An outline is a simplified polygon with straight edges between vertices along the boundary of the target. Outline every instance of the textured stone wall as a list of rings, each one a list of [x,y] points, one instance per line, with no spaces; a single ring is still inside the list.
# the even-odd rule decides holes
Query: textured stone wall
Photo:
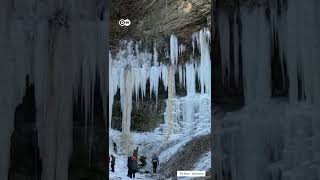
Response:
[[[111,30],[111,41],[120,39],[118,37],[127,37],[139,39],[148,38],[156,38],[174,33],[189,40],[191,35],[205,25],[211,22],[211,0],[142,0],[144,1],[136,0],[132,0],[130,1],[113,1],[115,9],[111,15],[111,21],[114,26]],[[117,22],[121,18],[128,18],[132,21],[132,25],[127,28],[118,28]]]

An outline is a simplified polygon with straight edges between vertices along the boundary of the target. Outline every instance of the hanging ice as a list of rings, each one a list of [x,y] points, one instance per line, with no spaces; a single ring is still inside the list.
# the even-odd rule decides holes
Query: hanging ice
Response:
[[[175,35],[171,35],[170,40],[170,55],[171,63],[172,65],[176,65],[178,61],[178,56],[179,52],[178,41],[177,37]]]
[[[201,93],[208,93],[210,97],[211,95],[211,69],[210,50],[210,46],[211,36],[210,32],[206,27],[199,32],[193,35],[198,38],[196,38],[197,45],[198,43],[198,48],[200,52],[200,64],[198,67],[198,75],[200,79],[201,91]]]
[[[229,80],[230,74],[230,35],[229,20],[227,12],[222,11],[218,11],[219,15],[217,16],[218,20],[218,26],[220,30],[219,31],[219,36],[221,39],[220,41],[221,53],[222,51],[221,55],[222,61],[221,60],[222,76],[222,84],[223,82],[223,85],[225,80]]]
[[[158,66],[159,62],[158,64],[158,57],[157,46],[156,42],[154,42],[153,53],[153,61],[154,65],[153,63],[154,66]]]
[[[179,47],[179,51],[178,55],[181,55],[184,51],[185,53],[186,48],[184,44],[180,44]]]
[[[126,150],[127,150],[126,154],[132,151],[130,135],[131,120],[132,102],[133,89],[134,81],[134,77],[138,77],[134,75],[132,71],[131,72],[128,66],[124,67],[126,68],[121,69],[120,76],[120,93],[121,101],[122,121],[122,147]]]
[[[217,179],[223,179],[223,173],[229,173],[233,177],[240,177],[247,180],[266,179],[284,179],[297,180],[305,178],[310,179],[319,179],[319,165],[314,163],[319,155],[318,145],[320,128],[319,120],[320,88],[320,77],[319,64],[320,50],[319,21],[320,17],[319,8],[319,1],[313,0],[303,2],[298,0],[286,1],[280,1],[270,0],[268,7],[263,4],[254,5],[249,7],[245,4],[240,6],[235,19],[240,19],[240,26],[233,26],[233,46],[228,44],[229,40],[226,33],[231,33],[229,26],[223,23],[228,22],[219,20],[219,36],[222,56],[224,76],[229,73],[232,68],[228,68],[229,47],[233,47],[234,58],[230,60],[235,66],[234,71],[236,84],[239,78],[238,74],[242,72],[245,105],[242,110],[224,118],[221,127],[217,127],[221,133],[217,140],[218,146],[217,152],[219,157],[223,156],[224,150],[228,152],[228,156],[223,160],[216,160]],[[283,87],[288,88],[288,100],[284,99],[279,100],[272,97],[273,84],[271,80],[272,74],[282,81]],[[229,12],[219,12],[220,18],[230,19]],[[278,58],[273,57],[273,50],[279,51]],[[280,64],[279,68],[273,69],[273,62]],[[239,44],[242,53],[237,52]],[[238,63],[241,58],[242,67]],[[229,81],[229,78],[223,78]]]
[[[0,10],[1,14],[0,21],[0,48],[2,60],[0,70],[1,75],[0,80],[1,86],[0,91],[0,114],[1,118],[0,133],[1,131],[0,141],[2,149],[0,153],[0,179],[8,179],[8,175],[10,155],[10,138],[14,128],[14,114],[16,106],[21,102],[24,93],[26,75],[35,86],[36,116],[36,127],[42,171],[41,174],[41,179],[52,180],[60,179],[65,180],[69,178],[69,168],[73,144],[73,97],[77,97],[78,87],[82,88],[84,99],[86,121],[88,126],[86,129],[90,129],[94,123],[93,117],[90,115],[93,109],[94,100],[92,95],[96,77],[98,75],[100,79],[103,107],[103,111],[105,111],[106,89],[106,68],[104,43],[106,42],[106,38],[104,30],[106,26],[106,21],[84,21],[70,17],[69,32],[62,30],[64,27],[55,23],[49,24],[50,20],[45,16],[32,15],[31,19],[28,18],[19,20],[7,11],[8,4],[1,3]],[[13,13],[22,13],[21,16],[29,17],[28,11],[20,11],[18,10]],[[49,12],[54,12],[56,7],[47,7]],[[89,135],[83,137],[89,140]],[[35,6],[40,3],[33,2]],[[70,13],[75,13],[73,8]],[[34,18],[39,20],[33,22]],[[89,144],[88,151],[91,151]],[[19,53],[14,53],[17,49]],[[105,117],[108,113],[104,112]],[[28,7],[32,5],[27,3]]]
[[[132,108],[132,96],[136,95],[136,101],[145,99],[147,82],[148,80],[150,84],[150,98],[154,94],[157,100],[160,81],[162,82],[168,94],[168,98],[166,101],[166,109],[164,115],[165,124],[166,128],[165,131],[167,135],[177,132],[181,127],[178,122],[188,122],[186,128],[192,130],[193,124],[197,118],[206,119],[205,122],[212,120],[208,115],[209,110],[198,107],[204,104],[209,108],[211,83],[209,46],[210,42],[210,33],[208,29],[204,29],[196,34],[197,38],[195,40],[201,56],[199,60],[192,59],[191,63],[181,65],[177,65],[178,55],[185,51],[185,45],[178,46],[178,40],[173,34],[170,39],[170,63],[160,65],[156,63],[157,55],[156,44],[154,43],[152,53],[148,53],[147,49],[141,51],[141,42],[135,43],[131,41],[126,41],[122,42],[122,47],[112,60],[113,81],[120,79],[120,85],[113,84],[114,94],[120,88],[122,119],[122,132],[123,142],[128,143],[130,138],[131,110]],[[186,98],[177,99],[175,87],[176,86],[175,77],[177,71],[179,74],[179,82],[188,89]],[[196,87],[197,75],[201,86],[202,95],[197,94]],[[132,149],[124,144],[121,146],[127,153]],[[112,109],[110,109],[110,114],[112,113]]]

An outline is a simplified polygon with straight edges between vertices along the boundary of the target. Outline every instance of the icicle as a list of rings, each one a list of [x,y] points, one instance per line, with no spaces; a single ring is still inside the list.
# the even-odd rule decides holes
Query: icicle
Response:
[[[211,69],[210,50],[210,39],[211,37],[210,32],[208,29],[204,28],[204,29],[200,31],[199,35],[199,39],[201,56],[200,63],[199,71],[200,77],[201,91],[202,95],[204,93],[208,93],[210,97],[211,95]]]
[[[132,149],[131,144],[130,134],[131,120],[132,102],[133,82],[132,78],[132,73],[128,67],[125,67],[127,68],[121,70],[120,83],[120,96],[121,100],[122,120],[122,146],[127,153],[131,152]]]
[[[196,89],[195,89],[196,73],[195,69],[194,64],[186,64],[186,82],[187,92],[187,96],[190,96],[194,94]]]
[[[159,62],[158,64],[158,55],[156,42],[154,42],[153,52],[153,56],[154,66],[158,66]]]
[[[152,95],[152,93],[153,91],[156,97],[156,101],[157,101],[158,95],[159,82],[161,74],[161,67],[157,66],[158,67],[151,67],[150,72],[150,98]]]
[[[181,55],[184,51],[185,53],[185,45],[184,44],[180,44],[179,47],[179,53],[177,54]]]
[[[182,85],[183,84],[182,80],[183,81],[182,77],[183,78],[182,74],[183,76],[183,72],[182,65],[179,65],[178,68],[179,80],[179,84]]]
[[[245,79],[244,89],[246,102],[255,101],[262,101],[271,98],[271,84],[270,80],[271,76],[271,67],[269,62],[271,58],[271,52],[270,47],[271,39],[270,35],[271,35],[267,20],[263,13],[263,9],[256,9],[251,11],[246,8],[241,9],[242,17],[242,41],[243,71]],[[256,51],[252,51],[252,49],[256,49]]]
[[[166,59],[171,58],[169,56],[168,49],[166,47],[164,50],[165,58],[168,58]]]
[[[194,54],[196,46],[195,34],[193,34],[192,37],[192,41],[193,53],[193,57],[194,55]]]
[[[114,97],[114,83],[115,83],[112,78],[113,76],[112,70],[113,72],[112,63],[112,59],[110,51],[109,52],[109,63],[108,61],[109,67],[109,91],[108,89],[109,93],[109,130],[111,129],[112,125],[112,113]]]
[[[199,41],[200,43],[199,38],[199,32],[196,32],[192,34],[192,41],[193,53],[193,57],[196,49],[196,48],[200,46]]]
[[[225,80],[229,80],[230,68],[230,36],[229,19],[228,14],[223,11],[221,12],[219,12],[218,19],[219,26],[218,24],[220,41],[221,53],[221,65],[222,79],[222,83],[225,84]]]
[[[172,65],[176,65],[178,62],[178,52],[179,54],[178,49],[179,49],[178,44],[178,40],[176,36],[175,35],[171,35],[170,40],[170,57],[171,63]]]
[[[168,67],[164,65],[162,65],[161,68],[161,76],[165,89],[169,88],[168,87]]]
[[[173,65],[171,65],[169,66],[168,75],[168,98],[166,102],[166,112],[167,112],[165,116],[165,122],[167,126],[166,131],[167,138],[168,137],[172,134],[173,129],[173,125],[174,119],[172,111],[173,107],[173,103],[174,99],[173,99],[175,95],[175,85],[174,70]]]

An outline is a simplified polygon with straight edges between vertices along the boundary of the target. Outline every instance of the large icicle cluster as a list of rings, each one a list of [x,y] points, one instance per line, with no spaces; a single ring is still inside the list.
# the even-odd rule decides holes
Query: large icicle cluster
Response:
[[[226,80],[230,81],[232,69],[237,84],[239,79],[239,69],[243,68],[244,86],[244,90],[246,101],[251,101],[271,98],[271,56],[273,52],[271,48],[274,44],[279,50],[279,52],[282,75],[281,79],[286,79],[287,75],[289,82],[289,98],[291,102],[296,102],[300,100],[310,103],[320,104],[320,71],[315,67],[319,67],[320,48],[318,44],[320,40],[319,31],[319,2],[316,0],[312,0],[304,2],[298,0],[286,1],[282,1],[270,0],[266,5],[253,8],[242,6],[234,14],[228,13],[224,10],[219,11],[218,22],[222,61],[222,81]],[[242,62],[242,67],[239,66],[239,45],[241,46]],[[270,10],[269,15],[265,14],[268,5]],[[230,43],[233,44],[233,50],[230,49]],[[240,26],[237,20],[238,17],[242,26]],[[233,63],[235,68],[230,68]],[[229,25],[233,21],[232,28]],[[234,58],[231,60],[231,52]],[[231,33],[233,38],[231,42]],[[241,35],[241,41],[239,41]]]
[[[303,1],[295,0],[286,0],[282,1],[270,0],[258,5],[242,5],[235,12],[220,10],[218,16],[218,23],[222,62],[222,79],[230,82],[234,73],[234,83],[239,84],[239,72],[242,72],[245,102],[246,106],[239,112],[232,116],[224,118],[221,127],[217,127],[218,136],[216,141],[221,149],[217,149],[216,156],[225,159],[217,159],[216,170],[218,178],[223,179],[223,173],[230,173],[233,179],[245,180],[268,179],[274,180],[279,179],[297,180],[302,179],[320,179],[320,166],[319,161],[320,123],[319,125],[320,115],[318,109],[320,102],[320,60],[319,12],[320,2],[316,0]],[[272,64],[274,49],[278,49],[281,68],[281,72],[277,72],[277,77],[283,80],[284,86],[288,85],[288,101],[282,102],[272,99],[271,93],[273,88],[271,80]],[[227,148],[228,155],[223,154],[223,147]],[[242,66],[238,65],[241,53]]]
[[[0,179],[4,180],[8,179],[8,175],[10,156],[10,142],[11,134],[14,130],[14,114],[16,106],[21,102],[24,92],[26,75],[30,77],[35,86],[37,133],[42,169],[41,179],[52,180],[67,180],[73,143],[73,120],[72,116],[73,110],[73,97],[77,97],[78,87],[82,84],[86,114],[86,126],[93,125],[92,111],[93,107],[93,89],[97,73],[100,78],[101,91],[103,95],[103,101],[106,99],[106,64],[105,49],[106,35],[105,31],[106,21],[95,20],[95,18],[81,19],[79,11],[92,12],[96,13],[96,4],[85,9],[70,8],[72,16],[67,22],[57,22],[55,18],[60,17],[50,17],[57,9],[61,9],[62,2],[49,1],[43,2],[33,1],[27,2],[17,1],[11,5],[6,1],[1,1],[0,6],[0,52],[1,56],[0,77],[0,114],[1,118],[0,131],[0,145],[1,149],[0,156]],[[79,7],[79,3],[75,1],[71,5]],[[105,107],[107,102],[102,102]],[[64,16],[57,13],[57,16]],[[62,25],[58,23],[68,23]]]
[[[181,121],[189,121],[190,129],[194,120],[198,119],[204,119],[209,121],[212,119],[207,115],[210,110],[211,86],[211,63],[209,50],[210,38],[210,30],[204,29],[194,34],[198,38],[193,41],[198,44],[194,48],[198,47],[199,52],[201,56],[199,60],[191,60],[191,62],[183,65],[178,65],[178,55],[185,51],[185,47],[182,43],[179,47],[177,37],[172,35],[170,39],[170,59],[168,64],[159,64],[156,44],[154,42],[153,53],[148,52],[147,48],[143,50],[141,42],[122,41],[120,51],[112,58],[110,54],[111,79],[112,83],[110,95],[111,100],[109,100],[110,106],[110,114],[112,114],[113,99],[119,88],[120,89],[122,118],[122,125],[123,143],[131,141],[129,137],[132,105],[132,98],[135,97],[137,101],[145,99],[147,82],[150,81],[150,97],[154,94],[157,100],[159,86],[161,81],[167,91],[168,95],[166,102],[165,118],[166,134],[169,135],[175,132],[180,128],[176,126]],[[176,97],[176,87],[175,76],[177,72],[179,76],[179,83],[183,85],[187,90],[187,96],[183,98]],[[196,93],[196,81],[198,81],[201,89],[201,95]],[[127,153],[131,151],[132,147],[125,147],[128,145],[122,144],[124,149]],[[202,105],[207,104],[203,107],[208,107],[208,109],[203,110]],[[110,115],[108,120],[112,122]]]
[[[113,59],[110,53],[109,57],[110,75],[110,91],[109,110],[110,114],[109,119],[111,125],[112,111],[114,97],[120,88],[120,94],[122,117],[122,147],[126,153],[132,152],[133,147],[129,146],[131,144],[130,135],[131,120],[132,102],[132,98],[135,97],[136,101],[143,100],[146,95],[146,89],[148,79],[150,84],[150,96],[155,95],[157,100],[158,94],[158,89],[161,75],[165,85],[169,84],[167,81],[168,71],[167,66],[159,65],[156,43],[154,42],[153,53],[149,53],[147,49],[142,49],[142,42],[122,41],[120,50]]]
[[[197,127],[194,124],[196,120],[196,116],[199,116],[200,121],[206,122],[211,121],[210,111],[211,87],[211,72],[210,47],[210,40],[211,36],[209,30],[205,28],[199,32],[193,34],[193,40],[194,48],[198,47],[198,49],[201,55],[200,58],[200,63],[188,63],[183,66],[178,66],[179,83],[185,85],[187,92],[187,96],[182,98],[175,98],[170,100],[169,96],[168,96],[166,112],[165,113],[165,119],[167,123],[171,117],[171,124],[167,124],[169,127],[171,133],[178,132],[181,127],[182,122],[187,122],[187,127],[183,127],[191,131],[192,133],[192,128]],[[200,85],[200,95],[196,93],[196,81],[198,81]]]

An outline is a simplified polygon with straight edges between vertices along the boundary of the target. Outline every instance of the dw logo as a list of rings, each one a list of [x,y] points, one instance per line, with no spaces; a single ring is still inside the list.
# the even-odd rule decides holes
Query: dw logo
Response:
[[[119,21],[119,25],[122,26],[130,26],[131,22],[129,19],[120,19]]]

